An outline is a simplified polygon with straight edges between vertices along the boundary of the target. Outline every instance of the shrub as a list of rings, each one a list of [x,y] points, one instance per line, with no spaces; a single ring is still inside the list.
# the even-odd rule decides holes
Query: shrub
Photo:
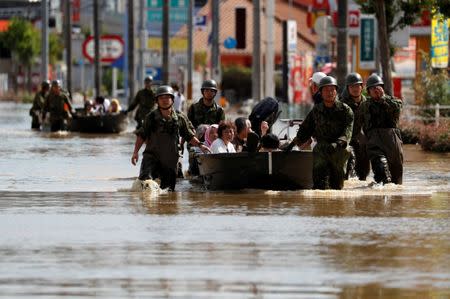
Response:
[[[430,151],[441,152],[450,152],[450,123],[448,120],[440,122],[439,126],[436,127],[434,124],[425,126],[421,129],[420,134],[420,142],[422,149]]]
[[[424,125],[420,122],[414,122],[400,121],[400,123],[399,128],[400,126],[402,140],[404,144],[416,144],[419,142],[420,136],[420,132],[422,128]]]

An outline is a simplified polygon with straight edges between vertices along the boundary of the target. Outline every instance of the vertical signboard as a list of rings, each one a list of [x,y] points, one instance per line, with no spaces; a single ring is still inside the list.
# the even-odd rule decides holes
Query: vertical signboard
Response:
[[[292,77],[292,69],[295,68],[295,60],[297,48],[297,24],[295,20],[287,20],[286,24],[287,32],[286,31],[287,36],[286,37],[288,62],[287,77],[288,81],[287,88],[288,102],[293,104],[294,98],[294,90],[295,84]]]
[[[361,15],[360,20],[360,32],[359,47],[360,51],[359,62],[359,67],[362,69],[371,70],[376,68],[376,62],[377,32],[377,27],[376,19],[374,15]]]
[[[447,68],[448,64],[448,50],[449,38],[448,19],[442,19],[438,16],[434,16],[431,22],[431,64],[433,68]]]

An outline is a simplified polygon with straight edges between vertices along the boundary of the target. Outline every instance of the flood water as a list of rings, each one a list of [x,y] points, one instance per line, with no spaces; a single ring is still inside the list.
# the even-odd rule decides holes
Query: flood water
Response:
[[[29,104],[0,103],[0,298],[345,298],[450,298],[450,154],[423,153],[418,146],[405,146],[404,186],[369,187],[372,177],[365,182],[348,181],[342,191],[321,191],[309,190],[285,192],[250,190],[235,192],[206,192],[201,186],[182,181],[177,184],[177,193],[129,192],[140,169],[129,163],[134,144],[133,123],[125,134],[103,136],[72,133],[62,134],[34,132],[30,130]]]

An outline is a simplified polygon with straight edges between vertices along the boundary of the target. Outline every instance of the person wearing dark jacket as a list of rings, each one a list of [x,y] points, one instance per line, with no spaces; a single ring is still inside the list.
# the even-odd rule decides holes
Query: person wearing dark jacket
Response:
[[[143,125],[136,133],[137,136],[131,161],[134,166],[137,163],[140,149],[145,142],[146,146],[142,159],[139,177],[141,181],[152,179],[161,178],[160,187],[163,189],[168,188],[173,191],[176,183],[178,162],[179,158],[179,148],[180,136],[194,146],[198,146],[203,152],[209,152],[208,148],[196,138],[193,126],[184,114],[173,109],[174,98],[175,94],[171,86],[163,85],[157,89],[156,98],[158,108],[146,115]]]
[[[72,113],[73,109],[68,95],[64,93],[61,89],[61,82],[58,80],[53,80],[51,84],[51,88],[49,93],[46,98],[44,105],[43,112],[43,119],[45,120],[48,114],[50,122],[51,130],[53,132],[67,129],[66,121],[72,117]]]
[[[41,83],[41,88],[36,94],[33,100],[33,103],[29,113],[32,118],[32,121],[31,128],[39,130],[41,125],[42,115],[44,107],[45,101],[46,96],[50,88],[50,81],[46,80]]]
[[[192,104],[189,108],[188,113],[188,117],[195,129],[201,124],[217,124],[225,120],[225,114],[223,108],[216,104],[214,100],[217,93],[218,89],[216,81],[212,80],[206,80],[202,83],[201,90],[203,97],[196,103]]]
[[[320,91],[324,101],[316,105],[308,114],[300,126],[296,136],[291,144],[301,145],[309,140],[312,135],[318,140],[316,145],[313,149],[313,187],[316,189],[342,189],[344,180],[346,165],[349,155],[348,145],[351,139],[353,124],[353,113],[351,108],[337,99],[337,80],[329,75],[320,80]]]
[[[155,107],[155,96],[152,90],[152,83],[153,79],[152,76],[147,76],[144,80],[144,88],[138,91],[136,95],[131,103],[125,113],[128,113],[134,110],[138,106],[135,116],[135,119],[137,123],[136,131],[142,126],[145,116],[152,111]]]
[[[366,146],[367,142],[366,137],[362,131],[361,119],[360,115],[361,111],[361,105],[367,100],[363,94],[362,96],[363,86],[363,80],[360,74],[356,73],[349,73],[345,79],[346,87],[341,95],[340,100],[349,106],[352,110],[354,114],[354,120],[352,137],[350,142],[351,150],[351,154],[347,164],[347,169],[346,178],[348,178],[356,175],[359,180],[365,180],[370,170],[370,162],[367,155]]]
[[[402,184],[403,166],[403,154],[401,136],[398,127],[399,118],[402,107],[402,102],[398,99],[386,94],[384,90],[384,82],[378,75],[374,74],[368,77],[366,88],[370,97],[361,105],[361,122],[363,130],[368,139],[367,144],[367,152],[370,159],[375,181],[384,184],[389,183]]]

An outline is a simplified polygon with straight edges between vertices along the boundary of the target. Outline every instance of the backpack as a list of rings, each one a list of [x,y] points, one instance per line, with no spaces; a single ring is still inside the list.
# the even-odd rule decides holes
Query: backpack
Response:
[[[270,97],[266,97],[260,101],[257,105],[255,105],[249,117],[249,119],[252,125],[252,130],[261,136],[260,126],[262,121],[267,121],[269,125],[269,130],[275,122],[281,112],[279,109],[279,105],[278,101]]]

